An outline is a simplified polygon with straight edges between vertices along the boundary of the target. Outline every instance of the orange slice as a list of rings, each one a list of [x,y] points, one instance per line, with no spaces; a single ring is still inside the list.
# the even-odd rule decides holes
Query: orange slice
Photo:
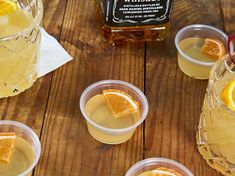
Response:
[[[16,136],[15,133],[0,133],[0,162],[10,163],[8,162],[10,162],[10,158],[13,150]]]
[[[168,168],[162,167],[158,167],[160,168],[154,169],[155,170],[145,172],[137,176],[181,176],[183,175],[179,173],[174,170]]]
[[[205,39],[205,42],[202,48],[201,47],[201,52],[207,55],[211,58],[217,60],[221,58],[225,55],[225,49],[223,43],[221,41],[214,39]]]
[[[224,102],[231,110],[235,111],[235,80],[230,81],[228,84],[227,84],[222,92],[221,97]]]
[[[108,90],[103,90],[103,95],[105,99],[107,104],[111,111],[114,117],[118,118],[121,117],[127,116],[137,111],[139,107],[138,102],[135,101],[130,95],[125,92],[119,90],[113,89],[106,89]]]
[[[4,16],[12,12],[17,10],[18,7],[15,1],[11,0],[0,0],[0,16]]]

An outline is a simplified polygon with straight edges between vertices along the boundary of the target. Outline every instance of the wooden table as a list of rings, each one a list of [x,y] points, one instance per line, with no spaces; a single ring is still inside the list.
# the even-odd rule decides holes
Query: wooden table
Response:
[[[44,0],[44,7],[45,11],[43,24],[47,31],[58,39],[63,46],[75,59],[71,62],[38,80],[32,88],[15,97],[0,100],[0,119],[10,119],[20,121],[32,127],[40,137],[42,145],[42,152],[40,161],[34,173],[35,176],[124,176],[125,172],[136,162],[149,157],[164,157],[176,160],[184,164],[197,176],[216,176],[221,175],[209,167],[198,152],[195,139],[200,114],[207,84],[207,81],[196,80],[186,76],[180,70],[177,64],[176,49],[174,45],[174,38],[177,31],[187,25],[197,23],[213,25],[227,32],[235,31],[235,0],[176,0],[174,6],[171,29],[169,36],[163,43],[149,43],[125,44],[117,46],[110,45],[100,36],[94,10],[94,3],[90,0]],[[91,84],[102,79],[117,79],[126,81],[135,85],[145,92],[150,105],[150,111],[144,124],[140,126],[130,141],[120,145],[105,145],[92,138],[88,132],[79,108],[79,98],[84,89]]]

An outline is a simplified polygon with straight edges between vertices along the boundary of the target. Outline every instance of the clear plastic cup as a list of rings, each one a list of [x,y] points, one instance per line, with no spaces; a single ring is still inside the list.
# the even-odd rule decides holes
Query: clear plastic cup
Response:
[[[86,88],[82,94],[80,100],[80,108],[83,115],[86,120],[89,133],[96,139],[101,142],[103,143],[110,144],[119,144],[124,142],[130,139],[133,135],[136,129],[145,119],[148,113],[148,103],[146,98],[144,94],[136,87],[129,83],[117,80],[104,80],[95,83]],[[139,103],[140,111],[140,119],[134,124],[133,125],[126,128],[115,129],[111,128],[104,127],[94,122],[87,114],[85,110],[85,106],[88,100],[92,97],[103,92],[101,91],[108,89],[115,89],[123,91],[127,93],[131,96]]]
[[[32,172],[39,160],[41,152],[41,145],[38,137],[34,131],[30,128],[24,124],[16,121],[6,120],[0,120],[0,132],[14,132],[16,135],[17,136],[21,137],[25,140],[31,145],[33,150],[35,154],[35,158],[33,162],[23,173],[19,174],[19,176],[29,176],[33,173]]]
[[[173,160],[162,158],[150,158],[141,161],[132,166],[127,172],[125,176],[137,176],[144,172],[151,171],[160,167],[163,167],[175,170],[176,171],[184,176],[193,176],[192,172],[184,166],[178,162],[177,162]]]
[[[195,24],[193,25],[187,26],[181,29],[177,34],[175,38],[175,44],[178,51],[178,64],[182,72],[189,76],[193,78],[200,79],[208,79],[210,74],[211,69],[214,64],[217,61],[212,62],[208,62],[200,61],[195,58],[193,58],[184,53],[184,52],[180,47],[180,42],[185,39],[193,37],[202,38],[206,39],[207,38],[216,39],[222,42],[227,52],[227,47],[228,37],[225,33],[218,29],[214,27],[206,25],[200,24]],[[233,51],[233,46],[231,46],[231,47]]]

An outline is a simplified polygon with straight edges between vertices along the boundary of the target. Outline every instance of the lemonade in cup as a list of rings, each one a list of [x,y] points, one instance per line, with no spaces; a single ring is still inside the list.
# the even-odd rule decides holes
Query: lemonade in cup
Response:
[[[117,80],[103,80],[95,83],[86,88],[82,94],[80,100],[80,108],[83,115],[87,123],[87,127],[89,132],[94,138],[103,143],[110,144],[119,144],[124,142],[130,139],[133,135],[136,129],[145,119],[147,115],[148,111],[148,103],[146,98],[142,92],[136,87],[126,82],[121,81]]]
[[[38,137],[32,129],[24,124],[16,121],[6,120],[1,120],[0,123],[0,170],[1,176],[31,176],[33,170],[39,160],[41,152],[41,145]]]
[[[227,48],[228,36],[222,31],[212,26],[205,25],[201,24],[193,24],[195,25],[190,25],[183,28],[178,32],[175,38],[175,43],[178,53],[178,65],[182,72],[187,75],[193,78],[200,79],[208,79],[210,74],[211,69],[217,60],[222,58],[226,54]],[[233,45],[232,48],[233,50]]]
[[[37,69],[39,58],[39,53],[41,37],[40,28],[39,26],[41,23],[43,11],[42,0],[0,0],[0,69],[0,98],[5,97],[12,96],[16,95],[32,86],[37,78]]]

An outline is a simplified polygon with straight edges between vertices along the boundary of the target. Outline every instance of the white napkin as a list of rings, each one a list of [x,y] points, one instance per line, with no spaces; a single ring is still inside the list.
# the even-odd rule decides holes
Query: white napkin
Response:
[[[55,38],[50,35],[43,29],[41,29],[42,38],[41,40],[41,44],[40,59],[38,67],[38,77],[41,77],[50,72],[58,68],[62,65],[66,63],[71,60],[72,60],[72,58],[58,42]]]

